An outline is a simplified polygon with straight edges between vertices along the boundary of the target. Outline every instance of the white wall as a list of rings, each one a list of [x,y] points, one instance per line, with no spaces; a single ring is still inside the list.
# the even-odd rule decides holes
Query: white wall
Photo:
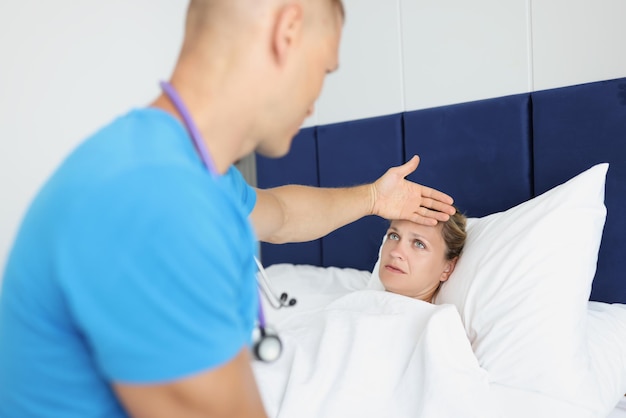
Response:
[[[141,106],[154,98],[158,92],[158,80],[169,77],[181,41],[186,2],[166,0],[54,0],[1,0],[0,5],[0,272],[19,222],[29,202],[50,173],[80,140],[114,117],[134,106]]]
[[[626,77],[626,0],[537,0],[532,2],[532,43],[535,90],[541,90],[559,86],[578,84],[593,81]]]
[[[306,125],[324,124],[545,89],[626,76],[626,0],[438,0],[344,0],[347,12],[339,73],[329,76],[314,117]]]
[[[305,122],[305,126],[332,123],[511,94],[626,76],[626,1],[620,0],[383,0],[345,0],[347,14],[339,72],[329,76],[314,114]],[[158,92],[158,80],[169,77],[180,44],[186,0],[55,0],[1,0],[0,9],[0,270],[26,207],[48,175],[80,140],[119,114],[150,101]]]

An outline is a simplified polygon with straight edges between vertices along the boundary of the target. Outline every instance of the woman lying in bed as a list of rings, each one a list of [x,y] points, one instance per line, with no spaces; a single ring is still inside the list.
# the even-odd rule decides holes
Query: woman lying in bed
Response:
[[[423,226],[407,221],[393,220],[387,232],[386,238],[381,250],[379,276],[386,291],[429,302],[433,299],[441,284],[448,279],[453,270],[465,244],[466,236],[466,217],[457,210],[456,214],[450,217],[448,221],[439,223],[435,226]]]
[[[285,353],[273,364],[255,362],[253,367],[269,418],[338,418],[349,417],[372,418],[388,417],[399,418],[493,418],[487,374],[479,365],[473,352],[457,309],[452,305],[437,305],[430,303],[440,284],[448,279],[464,246],[466,218],[457,213],[450,220],[432,227],[421,227],[410,222],[392,221],[380,254],[380,275],[387,291],[378,282],[376,287],[363,288],[364,272],[356,270],[305,266],[271,266],[271,273],[287,291],[305,295],[293,310],[280,313],[269,311],[284,343]],[[334,280],[342,282],[342,286],[334,284]]]

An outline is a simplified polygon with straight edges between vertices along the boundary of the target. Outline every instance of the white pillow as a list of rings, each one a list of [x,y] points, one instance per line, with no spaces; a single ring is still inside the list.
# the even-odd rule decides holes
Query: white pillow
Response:
[[[519,389],[494,383],[490,385],[495,400],[503,416],[510,418],[547,417],[588,418],[626,416],[618,411],[624,411],[626,387],[626,304],[610,304],[598,302],[589,302],[587,314],[587,333],[590,365],[588,369],[579,371],[587,376],[579,397],[575,403],[570,400],[547,396],[539,392]]]
[[[435,303],[453,303],[459,310],[475,353],[482,367],[488,370],[493,382],[569,400],[575,400],[584,385],[589,362],[586,331],[587,304],[595,271],[606,211],[604,204],[604,187],[608,163],[597,165],[568,181],[535,198],[503,212],[468,220],[468,237],[465,249],[451,277],[441,288]]]
[[[387,234],[385,233],[382,239],[381,245],[380,245],[378,254],[378,258],[373,268],[371,276],[366,286],[366,289],[379,290],[384,290],[384,287],[381,281],[379,276],[380,260],[383,244],[385,243]]]
[[[597,404],[598,416],[607,416],[626,393],[626,304],[612,304],[597,302],[589,302],[587,321],[588,337],[588,344],[590,363],[587,393],[591,401]]]
[[[578,396],[585,387],[589,362],[586,329],[587,303],[590,294],[606,212],[604,205],[604,186],[608,163],[597,165],[563,184],[535,198],[503,212],[468,220],[468,237],[464,251],[450,279],[443,284],[435,300],[437,304],[451,303],[457,306],[476,355],[482,367],[488,371],[493,383],[530,391],[568,401],[585,403],[584,408],[592,407]],[[369,289],[380,286],[377,263],[368,284]]]

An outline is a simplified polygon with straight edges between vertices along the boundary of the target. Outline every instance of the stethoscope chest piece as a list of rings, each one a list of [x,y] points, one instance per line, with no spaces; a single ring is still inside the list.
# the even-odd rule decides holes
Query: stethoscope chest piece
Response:
[[[276,331],[268,327],[266,324],[261,298],[259,297],[258,325],[253,333],[252,340],[252,349],[255,359],[260,361],[269,363],[275,361],[282,354],[282,343]],[[293,307],[296,303],[296,299],[288,297],[287,293],[282,293],[279,299],[270,286],[269,280],[263,267],[259,260],[255,257],[254,259],[258,269],[257,280],[258,284],[271,306],[276,309],[280,309],[286,307]]]
[[[253,345],[252,349],[255,359],[263,362],[270,363],[276,361],[280,356],[282,352],[282,343],[277,333],[268,327],[257,327],[253,334]]]

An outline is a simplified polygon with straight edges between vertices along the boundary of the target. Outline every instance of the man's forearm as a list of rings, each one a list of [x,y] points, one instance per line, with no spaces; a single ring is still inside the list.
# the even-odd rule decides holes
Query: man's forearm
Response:
[[[436,225],[438,221],[445,221],[457,210],[452,206],[453,198],[439,191],[409,181],[405,178],[416,169],[420,159],[416,156],[401,166],[391,168],[382,176],[373,183],[349,188],[320,188],[291,185],[265,190],[257,190],[257,202],[251,215],[251,219],[259,240],[276,243],[309,241],[323,236],[364,216],[372,214],[388,219],[403,219],[425,225]]]
[[[336,229],[372,213],[374,195],[370,184],[346,188],[322,188],[292,185],[280,187],[264,191],[275,197],[280,208],[281,219],[278,223],[279,227],[266,236],[258,236],[261,240],[274,243],[299,242],[312,240],[326,235]]]

